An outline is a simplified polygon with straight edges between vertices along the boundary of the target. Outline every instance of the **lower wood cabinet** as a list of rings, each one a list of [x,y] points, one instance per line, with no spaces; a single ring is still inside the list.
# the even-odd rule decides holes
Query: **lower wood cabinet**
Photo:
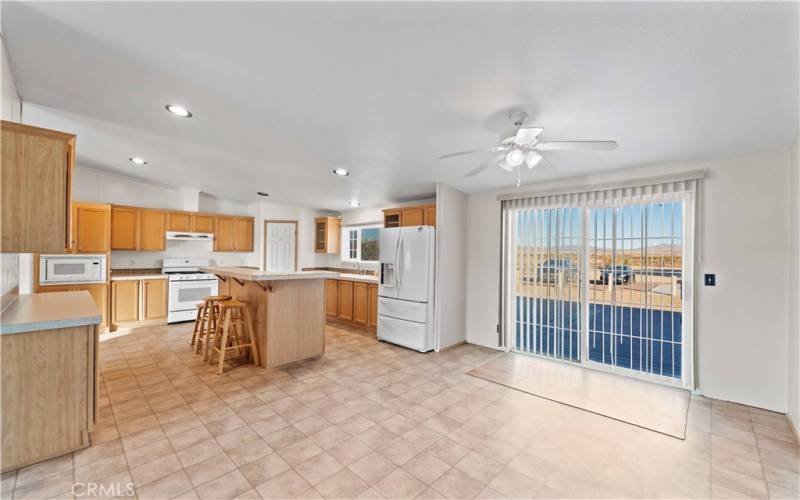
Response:
[[[378,284],[346,280],[326,279],[325,292],[326,315],[328,319],[346,322],[354,325],[373,329],[377,327]]]
[[[111,321],[112,329],[123,327],[129,328],[164,323],[167,317],[168,309],[168,279],[144,279],[142,280],[124,280],[112,281],[111,294]]]
[[[354,286],[354,282],[348,281],[340,280],[338,284],[338,318],[347,321],[353,321],[353,311],[354,309],[353,304],[354,298],[353,294]]]
[[[35,293],[49,293],[58,292],[79,291],[84,290],[89,292],[102,315],[102,319],[99,328],[104,329],[109,325],[108,316],[109,311],[108,304],[108,284],[73,284],[69,285],[52,285],[38,286]]]
[[[325,294],[326,312],[326,316],[330,318],[336,318],[338,315],[338,280],[332,279],[326,279],[325,284]]]

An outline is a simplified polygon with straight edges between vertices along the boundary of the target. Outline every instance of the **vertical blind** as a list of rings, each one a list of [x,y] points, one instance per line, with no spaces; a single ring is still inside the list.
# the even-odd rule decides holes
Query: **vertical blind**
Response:
[[[501,321],[504,341],[510,349],[575,362],[590,362],[613,368],[622,368],[687,384],[691,379],[691,345],[684,346],[692,325],[690,301],[696,227],[694,217],[703,171],[693,171],[671,176],[582,189],[539,192],[501,196],[503,217],[502,290]]]

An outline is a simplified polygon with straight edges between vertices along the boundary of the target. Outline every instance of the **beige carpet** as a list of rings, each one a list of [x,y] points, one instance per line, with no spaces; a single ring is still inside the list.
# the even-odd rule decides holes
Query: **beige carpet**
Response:
[[[688,390],[666,386],[622,376],[522,354],[509,353],[469,371],[470,375],[557,402],[615,419],[681,439],[685,439],[685,434],[690,394]]]

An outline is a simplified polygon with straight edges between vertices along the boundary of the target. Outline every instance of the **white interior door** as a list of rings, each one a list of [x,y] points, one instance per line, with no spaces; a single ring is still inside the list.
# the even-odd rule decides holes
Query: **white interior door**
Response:
[[[296,264],[295,260],[296,252],[296,222],[266,222],[266,247],[265,256],[266,264],[265,268],[267,272],[291,272],[296,270]]]

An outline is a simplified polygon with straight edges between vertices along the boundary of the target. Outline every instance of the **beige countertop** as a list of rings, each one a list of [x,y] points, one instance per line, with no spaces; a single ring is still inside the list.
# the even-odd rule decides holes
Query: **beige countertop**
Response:
[[[339,273],[327,271],[302,271],[277,273],[264,271],[259,269],[240,267],[202,267],[200,271],[218,275],[235,278],[244,281],[271,281],[288,280],[311,279],[339,278]]]
[[[373,284],[379,284],[379,277],[374,275],[358,274],[342,273],[338,273],[337,279],[344,280],[362,282]]]
[[[89,325],[96,325],[101,323],[101,314],[88,291],[76,291],[72,292],[58,292],[21,295],[4,310],[0,322],[0,334],[13,334]]]

